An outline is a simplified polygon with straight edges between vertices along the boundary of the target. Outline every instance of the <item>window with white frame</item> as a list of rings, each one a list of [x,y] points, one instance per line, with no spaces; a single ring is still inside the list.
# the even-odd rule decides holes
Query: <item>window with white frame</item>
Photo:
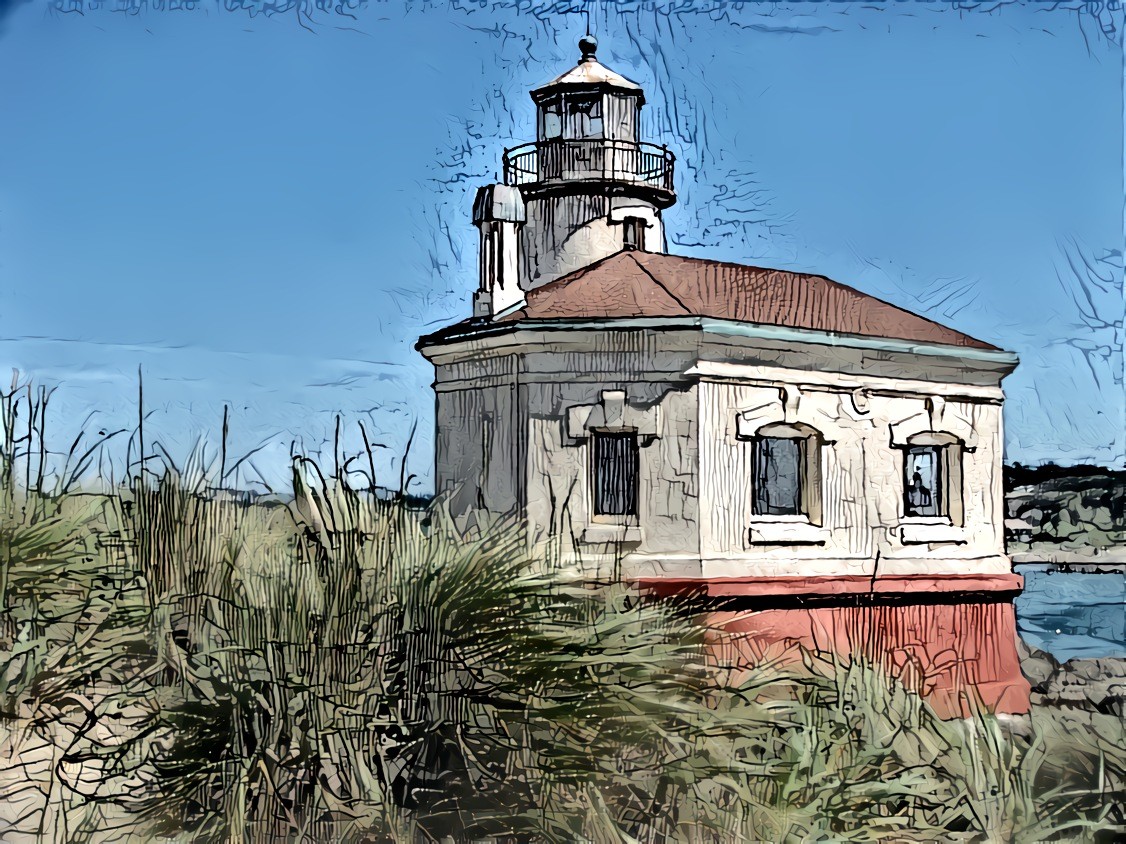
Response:
[[[752,441],[752,512],[757,517],[798,517],[818,525],[821,516],[820,455],[821,437],[815,429],[803,424],[772,424],[761,427],[755,434]]]
[[[582,542],[640,542],[642,506],[641,449],[650,445],[659,437],[659,405],[645,406],[631,405],[624,389],[601,390],[597,403],[568,407],[566,415],[566,441],[584,446],[587,484],[586,503],[587,523],[580,536]]]
[[[903,449],[903,514],[909,518],[942,518],[960,525],[962,517],[962,442],[952,435],[934,432],[926,432],[910,437]]]
[[[936,446],[911,446],[906,449],[905,458],[905,490],[904,511],[906,516],[941,516],[943,509],[941,483],[941,457],[940,448]]]
[[[541,138],[546,140],[561,138],[563,131],[561,103],[557,97],[541,105]]]

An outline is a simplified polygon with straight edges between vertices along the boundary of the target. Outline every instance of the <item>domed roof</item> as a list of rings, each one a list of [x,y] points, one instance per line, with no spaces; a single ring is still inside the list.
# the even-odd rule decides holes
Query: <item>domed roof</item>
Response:
[[[572,88],[605,89],[611,88],[629,92],[636,95],[643,103],[644,99],[641,86],[604,66],[595,57],[597,42],[593,36],[585,36],[579,43],[582,53],[582,57],[576,66],[548,83],[532,91],[531,96],[537,104],[547,97],[561,89]]]

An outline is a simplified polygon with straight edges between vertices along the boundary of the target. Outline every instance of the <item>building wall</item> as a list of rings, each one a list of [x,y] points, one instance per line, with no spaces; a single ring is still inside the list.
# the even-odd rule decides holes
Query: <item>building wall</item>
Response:
[[[522,427],[519,404],[516,400],[516,374],[518,360],[509,354],[445,364],[436,368],[436,494],[446,497],[452,512],[462,516],[480,508],[494,514],[508,514],[518,509],[524,499],[518,468],[523,459]]]
[[[890,388],[875,377],[866,391],[815,383],[808,371],[780,370],[756,373],[769,383],[753,384],[711,379],[700,383],[701,576],[717,577],[1004,573],[1010,570],[1001,532],[1003,513],[1000,471],[1001,447],[1001,405],[990,391],[935,386],[916,392]],[[763,425],[782,422],[807,424],[824,434],[820,450],[821,524],[789,527],[782,518],[755,516],[751,492],[753,443],[747,437]],[[908,519],[903,516],[904,479],[902,447],[910,434],[933,430],[948,432],[970,444],[961,454],[961,524],[944,524],[942,519]],[[951,394],[939,400],[936,418],[935,393]]]
[[[554,547],[589,575],[612,576],[625,554],[664,560],[697,552],[698,492],[696,486],[695,424],[696,416],[694,380],[684,374],[696,357],[695,339],[638,331],[601,333],[585,337],[559,338],[527,350],[521,358],[521,401],[526,410],[528,444],[525,474],[527,517],[532,536],[540,542],[555,538]],[[648,432],[639,437],[639,516],[635,525],[595,520],[591,515],[590,437],[572,427],[571,415],[600,405],[605,391],[624,391],[626,412]]]
[[[561,540],[561,550],[587,572],[610,577],[615,563],[628,555],[634,567],[651,561],[653,573],[661,573],[680,557],[697,555],[699,518],[695,443],[696,389],[683,383],[623,380],[618,378],[599,381],[538,382],[526,386],[529,426],[527,474],[527,515],[535,537],[542,542],[553,535]],[[568,408],[597,405],[605,389],[624,390],[627,405],[650,412],[657,408],[655,436],[640,438],[638,519],[596,519],[591,513],[591,438],[570,436],[567,424]]]
[[[479,351],[436,361],[437,428],[436,485],[438,493],[446,496],[454,513],[463,517],[482,506],[498,516],[521,510],[532,541],[580,566],[588,574],[609,576],[624,554],[662,566],[679,557],[698,558],[698,505],[696,439],[697,410],[694,380],[683,375],[695,359],[695,342],[670,343],[650,332],[604,334],[592,344],[560,342],[489,353]],[[640,450],[638,520],[627,533],[590,517],[590,438],[569,436],[568,419],[570,409],[598,405],[605,391],[624,390],[630,411],[646,414],[656,421],[654,436],[645,436]]]
[[[789,577],[962,574],[1001,574],[1012,570],[1003,548],[1001,373],[954,357],[931,360],[845,348],[834,349],[830,364],[823,346],[793,343],[701,341],[699,331],[548,332],[464,347],[436,357],[438,406],[437,491],[448,494],[455,513],[482,507],[498,515],[521,511],[532,540],[562,555],[586,572],[602,576]],[[652,428],[639,450],[639,517],[635,524],[609,525],[591,517],[590,444],[571,418],[601,404],[607,391],[623,391],[627,410]],[[752,500],[752,434],[765,424],[803,424],[819,431],[820,518],[808,525],[754,516]],[[936,430],[962,441],[960,514],[952,522],[903,518],[903,447],[912,436]]]

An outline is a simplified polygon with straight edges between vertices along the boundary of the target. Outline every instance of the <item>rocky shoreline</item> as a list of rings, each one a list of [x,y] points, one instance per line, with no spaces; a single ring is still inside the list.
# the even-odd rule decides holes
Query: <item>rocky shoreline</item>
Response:
[[[1018,645],[1022,672],[1031,685],[1031,703],[1034,707],[1045,706],[1090,711],[1126,718],[1126,658],[1075,658],[1061,663],[1049,653],[1030,646],[1018,638]]]

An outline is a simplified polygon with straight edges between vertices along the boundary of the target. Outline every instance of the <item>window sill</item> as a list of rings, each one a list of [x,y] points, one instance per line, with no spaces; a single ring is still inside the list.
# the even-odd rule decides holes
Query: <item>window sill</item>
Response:
[[[777,520],[752,522],[748,531],[748,544],[753,545],[824,545],[829,538],[831,532],[826,528],[815,525],[804,519],[787,519],[783,517]]]
[[[631,544],[639,544],[642,539],[641,528],[634,525],[610,524],[591,524],[584,529],[581,535],[581,542],[588,544],[614,544],[618,543]]]
[[[913,518],[909,517],[902,520],[899,525],[899,537],[902,544],[966,544],[965,533],[962,527],[953,525],[949,519],[938,517],[921,517]]]

